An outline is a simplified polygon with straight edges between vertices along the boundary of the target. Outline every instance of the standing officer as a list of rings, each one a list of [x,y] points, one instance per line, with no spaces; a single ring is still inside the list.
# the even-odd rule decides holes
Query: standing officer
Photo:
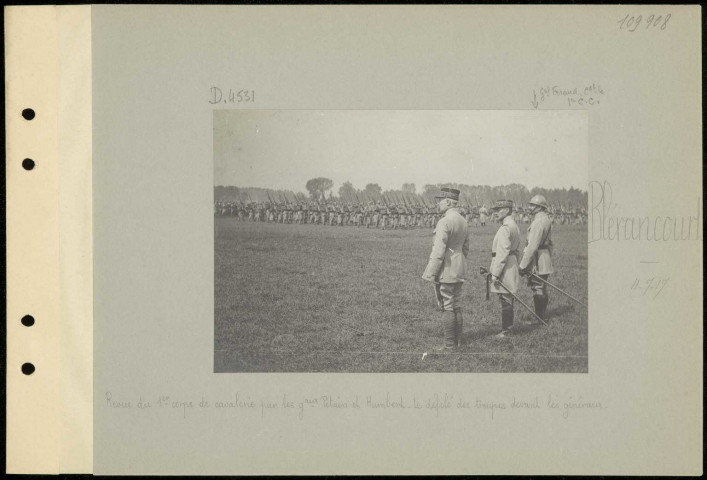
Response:
[[[547,213],[547,200],[541,195],[536,195],[529,202],[530,210],[533,220],[527,232],[527,244],[524,250],[522,259],[520,263],[521,274],[528,277],[528,285],[533,291],[535,313],[544,320],[549,299],[546,284],[530,274],[534,274],[546,281],[553,272],[552,257],[553,244],[551,237],[551,229],[552,223]]]
[[[443,315],[444,344],[436,350],[452,350],[460,345],[461,338],[463,331],[463,320],[460,302],[461,288],[466,276],[466,259],[469,248],[468,225],[465,219],[460,215],[458,207],[459,190],[450,188],[442,188],[440,194],[434,198],[439,199],[438,208],[443,217],[439,220],[434,231],[434,239],[432,251],[426,268],[422,278],[439,285],[438,290],[442,305]]]
[[[499,200],[493,206],[491,210],[495,212],[501,224],[493,240],[492,247],[492,259],[489,271],[493,280],[490,291],[498,294],[501,302],[502,331],[496,337],[503,338],[510,332],[513,325],[514,316],[513,307],[513,298],[509,293],[515,294],[519,281],[519,274],[518,261],[520,242],[520,231],[512,215],[513,205],[512,200]]]

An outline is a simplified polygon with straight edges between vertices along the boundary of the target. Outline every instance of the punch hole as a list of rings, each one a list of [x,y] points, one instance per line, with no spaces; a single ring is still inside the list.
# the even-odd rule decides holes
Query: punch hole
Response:
[[[31,159],[30,158],[26,158],[22,161],[22,165],[24,169],[28,171],[32,170],[35,166],[35,162]]]
[[[35,372],[35,368],[33,364],[31,363],[24,363],[21,368],[23,374],[27,375],[31,375]]]
[[[22,317],[21,322],[24,326],[29,327],[34,325],[35,321],[34,317],[31,315],[26,315]]]
[[[35,113],[33,109],[29,108],[27,108],[22,110],[22,115],[27,121],[31,120],[35,117]]]

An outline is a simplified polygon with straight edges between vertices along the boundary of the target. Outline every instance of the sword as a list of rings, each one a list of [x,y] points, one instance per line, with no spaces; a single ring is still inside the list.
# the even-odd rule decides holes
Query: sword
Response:
[[[535,274],[530,273],[530,276],[533,277],[538,280],[551,287],[561,293],[565,295],[576,302],[587,308],[587,305],[581,301],[571,295],[558,287],[547,281]]]
[[[514,294],[509,291],[509,290],[500,280],[496,279],[503,289],[504,288],[509,295],[520,303],[529,312],[542,323],[547,326],[548,324],[541,318],[527,305],[519,298]],[[491,276],[490,272],[484,267],[480,267],[480,275],[487,275],[487,278]]]
[[[485,299],[488,300],[490,299],[490,275],[486,275],[486,295]]]

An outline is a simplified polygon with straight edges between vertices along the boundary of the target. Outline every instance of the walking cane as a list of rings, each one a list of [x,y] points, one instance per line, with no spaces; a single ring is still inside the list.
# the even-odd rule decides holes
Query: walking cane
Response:
[[[510,291],[500,280],[496,279],[503,289],[504,288],[509,295],[520,303],[529,312],[537,319],[542,323],[547,326],[548,324],[540,317],[527,305],[519,298],[514,294],[510,292]],[[488,280],[491,275],[489,271],[485,267],[480,267],[480,275],[486,275]]]
[[[576,302],[587,308],[587,305],[581,301],[571,295],[558,287],[547,281],[535,274],[530,274],[531,277],[533,277],[538,280],[551,287],[561,293],[565,295]]]

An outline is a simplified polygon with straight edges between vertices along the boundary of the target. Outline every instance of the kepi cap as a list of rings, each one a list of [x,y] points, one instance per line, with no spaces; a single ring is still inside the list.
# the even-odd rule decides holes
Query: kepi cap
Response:
[[[443,187],[438,195],[435,195],[435,198],[441,199],[442,198],[449,198],[453,200],[459,200],[460,191],[457,189]]]
[[[491,208],[493,210],[497,210],[505,208],[513,208],[513,201],[511,200],[497,200]]]

